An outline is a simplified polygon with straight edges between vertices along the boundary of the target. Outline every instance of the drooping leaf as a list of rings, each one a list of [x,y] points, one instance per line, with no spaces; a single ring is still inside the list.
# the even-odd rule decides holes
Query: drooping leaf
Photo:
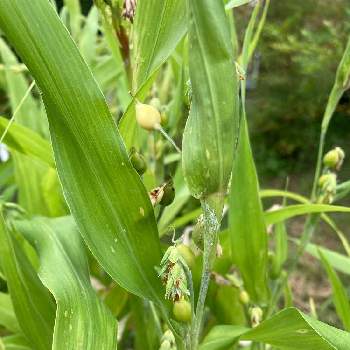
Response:
[[[111,276],[126,289],[138,295],[154,300],[161,305],[163,299],[161,283],[154,268],[160,261],[160,249],[156,224],[152,206],[140,178],[130,163],[125,149],[102,94],[72,40],[49,2],[45,0],[38,0],[33,2],[5,0],[0,2],[0,27],[30,70],[42,92],[49,120],[51,137],[57,168],[67,202],[81,234],[98,261]]]
[[[222,341],[224,343],[226,339],[228,346],[238,340],[250,340],[271,345],[279,349],[288,350],[309,350],[313,349],[324,350],[345,350],[349,348],[350,344],[350,334],[342,330],[338,329],[316,320],[306,315],[294,308],[288,308],[281,311],[269,319],[262,322],[261,324],[250,330],[234,326],[215,326],[208,335],[210,341],[207,347],[204,347],[206,339],[200,350],[211,350],[228,349],[228,347],[214,347]]]
[[[294,205],[291,205],[277,210],[269,211],[265,213],[265,221],[267,225],[268,225],[283,221],[296,216],[314,213],[339,212],[350,213],[350,208],[341,206],[321,204],[298,204]]]
[[[39,277],[45,286],[49,289],[56,299],[57,307],[55,325],[53,336],[53,350],[76,350],[91,349],[116,350],[116,321],[108,309],[97,296],[90,283],[87,260],[84,251],[83,243],[72,217],[65,217],[54,219],[42,218],[38,217],[29,221],[19,221],[15,223],[16,229],[26,237],[37,249],[40,259]]]
[[[323,350],[347,350],[350,346],[350,334],[346,332],[328,325],[324,323],[311,318],[294,308],[288,308],[278,313],[271,318],[262,323],[242,336],[241,339],[251,340],[266,343],[285,350],[295,350],[299,349],[308,350],[314,349]]]
[[[45,163],[52,168],[55,168],[54,160],[50,143],[39,135],[39,134],[24,126],[14,122],[9,129],[5,138],[4,142],[9,148],[18,152],[26,155],[32,157]],[[8,125],[9,120],[3,117],[0,117],[0,134],[2,134],[5,130]]]
[[[350,328],[350,305],[348,296],[346,290],[337,274],[327,259],[321,251],[318,252],[321,258],[321,261],[327,273],[330,282],[332,286],[333,296],[333,300],[336,308],[337,314],[341,320],[345,328],[348,332]]]
[[[21,329],[33,348],[40,350],[46,350],[51,348],[53,327],[54,323],[55,306],[47,290],[42,284],[37,276],[36,272],[16,241],[11,235],[6,226],[2,213],[0,215],[0,263],[6,278],[14,309]]]
[[[318,259],[320,259],[319,251],[320,252],[321,250],[321,252],[326,258],[332,267],[338,271],[346,274],[350,275],[350,259],[349,257],[321,246],[311,243],[309,243],[306,247],[306,252],[310,254],[314,257]],[[301,243],[297,240],[293,240],[296,244],[300,244]]]

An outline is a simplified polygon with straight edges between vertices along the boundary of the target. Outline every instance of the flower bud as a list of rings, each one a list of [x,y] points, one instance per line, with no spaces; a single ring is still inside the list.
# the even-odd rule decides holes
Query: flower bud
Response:
[[[253,327],[258,326],[261,321],[263,316],[263,312],[261,308],[259,307],[254,307],[250,309],[251,322]]]
[[[187,323],[191,320],[192,316],[191,304],[186,300],[182,299],[178,301],[175,301],[173,308],[173,314],[176,320],[180,322]]]
[[[240,302],[244,305],[246,305],[250,303],[250,297],[248,293],[244,290],[242,290],[239,295],[239,298]]]
[[[137,102],[135,107],[136,111],[136,118],[139,125],[143,128],[149,131],[158,129],[160,125],[161,121],[161,117],[159,111],[154,107],[150,105]]]
[[[337,179],[336,174],[334,173],[323,174],[319,179],[318,184],[320,188],[320,192],[318,200],[319,203],[324,203],[328,204],[332,202],[336,193]]]
[[[174,201],[175,195],[175,189],[173,185],[173,181],[171,180],[164,185],[163,186],[163,195],[159,203],[164,206],[168,206],[169,205]]]
[[[143,156],[139,152],[138,153],[134,147],[132,147],[129,154],[129,158],[133,166],[140,176],[144,174],[146,172],[147,168],[147,164]]]
[[[326,153],[323,159],[323,164],[327,167],[331,169],[340,170],[342,164],[345,157],[345,154],[343,150],[339,147],[335,147],[334,149]]]
[[[189,268],[193,268],[193,267],[195,263],[195,256],[191,249],[191,248],[184,244],[179,244],[177,247],[178,252],[180,253],[182,257],[185,261]]]

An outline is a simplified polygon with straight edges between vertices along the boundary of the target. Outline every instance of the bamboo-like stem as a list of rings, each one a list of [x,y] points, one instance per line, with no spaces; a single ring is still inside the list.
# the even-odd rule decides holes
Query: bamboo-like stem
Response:
[[[201,201],[203,213],[204,231],[204,242],[203,263],[201,283],[196,309],[195,317],[192,322],[191,336],[192,338],[192,346],[191,350],[196,350],[198,346],[200,333],[202,326],[205,306],[205,302],[209,285],[212,266],[216,255],[216,249],[218,238],[218,232],[222,216],[223,203],[224,203],[222,195],[214,195]]]

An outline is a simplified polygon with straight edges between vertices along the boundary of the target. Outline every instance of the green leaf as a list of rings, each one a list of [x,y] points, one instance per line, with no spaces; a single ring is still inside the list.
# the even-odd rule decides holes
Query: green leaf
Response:
[[[56,168],[55,167],[52,150],[50,143],[34,131],[26,127],[15,122],[13,122],[6,135],[4,142],[11,150],[14,150],[20,153],[36,159],[43,162],[52,168]],[[0,135],[4,132],[7,126],[8,126],[9,120],[3,117],[0,117]]]
[[[3,338],[0,338],[0,349],[3,350],[1,347],[1,341],[3,342],[4,346],[4,350],[35,350],[30,347],[30,346],[25,338],[20,334],[17,334],[13,335],[7,336]]]
[[[133,31],[134,35],[133,64],[135,68],[134,72],[132,89],[135,97],[142,101],[146,96],[147,92],[150,87],[156,73],[160,67],[170,56],[186,32],[187,28],[186,23],[187,19],[186,14],[186,7],[185,0],[139,0],[137,4],[137,9]],[[120,122],[120,131],[127,148],[129,148],[135,144],[138,127],[136,122],[135,109],[135,99],[133,99],[127,109]]]
[[[69,349],[75,350],[92,349],[116,350],[116,321],[108,309],[97,296],[90,283],[87,259],[84,253],[83,243],[72,217],[65,217],[54,219],[38,218],[27,221],[19,221],[14,224],[16,228],[37,249],[40,259],[39,276],[44,285],[49,289],[56,299],[57,305],[56,317],[52,350]]]
[[[68,11],[69,15],[69,19],[70,29],[73,37],[76,39],[79,34],[81,25],[81,17],[82,19],[80,1],[78,0],[64,0],[64,4]]]
[[[0,2],[0,27],[30,70],[42,92],[49,120],[51,137],[59,176],[70,210],[85,241],[103,268],[122,286],[133,293],[153,300],[160,304],[163,302],[163,288],[154,268],[160,261],[161,254],[156,223],[152,206],[141,180],[129,161],[128,156],[117,129],[101,92],[72,40],[49,2],[45,0],[26,2],[19,0],[6,0]]]
[[[306,252],[310,254],[314,257],[318,259],[320,259],[319,251],[323,252],[322,253],[326,258],[332,267],[341,272],[350,275],[350,258],[344,255],[339,253],[320,246],[315,244],[309,243],[306,248]],[[299,240],[294,240],[292,241],[298,244],[299,244]]]
[[[241,339],[256,341],[266,343],[285,350],[295,350],[299,349],[308,350],[314,349],[323,350],[347,350],[350,346],[350,334],[321,322],[313,319],[294,308],[288,308],[278,313],[271,318],[261,323],[260,325],[241,336]]]
[[[133,55],[135,68],[133,80],[133,89],[135,93],[162,64],[166,61],[186,32],[186,4],[184,0],[139,0],[137,4],[137,9],[134,26],[134,40],[133,38],[134,50]]]
[[[4,219],[1,212],[0,217],[0,263],[6,278],[9,290],[18,322],[24,334],[34,349],[45,350],[51,348],[55,308],[49,293],[39,280],[35,271],[28,259],[19,246],[16,240],[14,240],[6,226]]]
[[[244,282],[245,288],[251,296],[253,300],[257,301],[266,299],[268,293],[267,288],[267,236],[262,207],[259,195],[259,185],[250,145],[246,122],[242,121],[240,137],[233,168],[229,201],[229,232],[231,240],[231,253],[234,261],[240,269]]]
[[[206,1],[189,1],[190,21],[189,26],[189,59],[190,77],[192,89],[192,101],[190,113],[184,130],[182,159],[183,173],[192,195],[197,198],[204,198],[211,194],[218,193],[225,194],[232,167],[234,145],[238,123],[238,116],[236,112],[236,102],[238,94],[235,68],[232,61],[233,53],[231,42],[229,25],[222,1],[204,0]]]
[[[199,350],[226,350],[231,348],[238,340],[240,335],[245,333],[248,329],[244,327],[239,326],[227,325],[220,325],[213,327],[203,340],[199,347]]]
[[[240,130],[236,152],[236,156],[232,171],[231,189],[229,197],[229,233],[231,241],[231,252],[233,260],[239,268],[243,278],[245,288],[251,296],[254,301],[262,301],[266,300],[268,295],[267,276],[267,254],[268,252],[266,227],[264,221],[262,204],[259,195],[259,183],[249,138],[249,133],[245,105],[246,83],[244,79],[241,82],[241,112]],[[241,57],[242,71],[246,71],[251,56],[256,46],[260,32],[253,33],[256,21],[260,8],[260,2],[258,2],[253,10],[245,35]]]
[[[291,205],[277,210],[269,211],[265,213],[265,221],[266,225],[274,224],[288,219],[296,216],[314,213],[338,212],[350,213],[350,208],[345,207],[341,206],[321,204],[298,204],[296,205]]]
[[[327,273],[330,282],[332,286],[333,296],[333,300],[336,308],[337,314],[341,320],[345,328],[348,332],[350,328],[350,307],[349,300],[346,289],[344,287],[340,279],[325,256],[320,250],[319,254],[322,263]]]
[[[5,328],[14,333],[19,332],[20,330],[13,307],[11,299],[9,294],[7,294],[0,292],[0,325],[4,326]]]
[[[37,214],[48,215],[50,214],[43,204],[44,202],[41,192],[41,174],[47,170],[45,165],[15,152],[13,152],[13,156],[15,171],[15,177],[18,188],[18,203],[31,214]],[[24,73],[16,73],[6,69],[5,73],[8,97],[10,102],[12,113],[16,113],[15,117],[17,122],[34,130],[43,135],[46,134],[46,123],[45,115],[42,114],[38,104],[30,93],[28,95],[29,86]],[[18,63],[17,57],[11,51],[5,42],[0,37],[0,54],[4,63],[9,65]]]
[[[324,116],[322,122],[322,131],[324,134],[327,130],[332,117],[340,99],[344,92],[349,88],[350,80],[350,36],[349,38],[344,53],[340,62],[338,66],[334,85],[330,94]]]
[[[97,42],[98,36],[97,38],[98,28],[98,10],[94,5],[90,10],[89,14],[85,19],[85,23],[80,35],[79,45],[79,49],[82,55],[89,66],[91,66],[97,56],[96,51]]]

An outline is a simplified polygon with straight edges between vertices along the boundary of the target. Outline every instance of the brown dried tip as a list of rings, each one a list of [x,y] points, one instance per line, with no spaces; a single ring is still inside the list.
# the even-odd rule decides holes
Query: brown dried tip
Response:
[[[131,23],[133,23],[133,19],[135,15],[136,12],[137,0],[125,0],[124,3],[123,7],[122,16],[124,19],[128,19]]]

